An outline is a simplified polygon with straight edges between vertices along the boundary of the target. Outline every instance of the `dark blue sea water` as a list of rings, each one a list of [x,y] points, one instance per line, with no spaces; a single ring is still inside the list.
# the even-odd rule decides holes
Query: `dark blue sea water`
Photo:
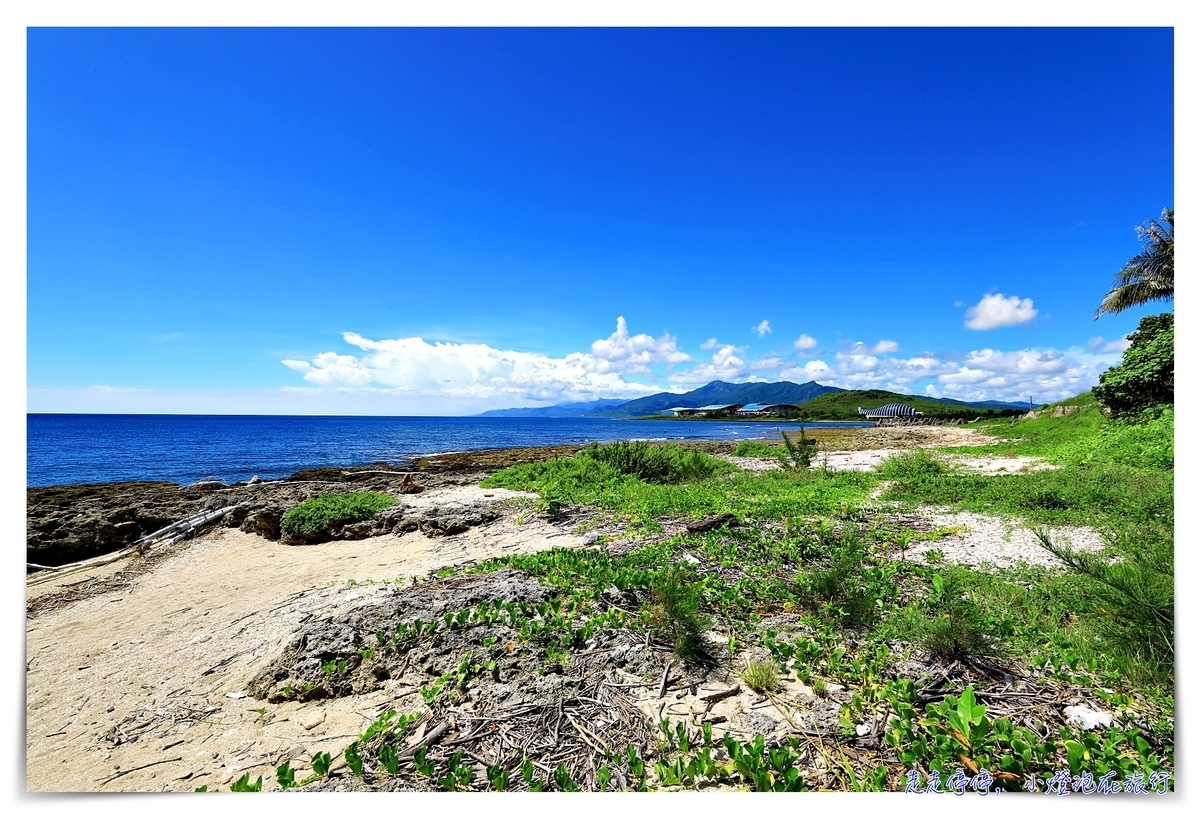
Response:
[[[686,421],[619,421],[596,419],[433,417],[28,414],[27,419],[27,485],[33,487],[68,484],[136,480],[165,480],[186,484],[212,476],[228,484],[258,475],[264,479],[286,477],[301,469],[322,466],[356,466],[381,461],[396,463],[419,455],[481,449],[642,439],[657,440],[709,439],[730,440],[776,437],[781,429],[797,429],[806,424],[793,423]],[[808,425],[870,426],[869,422]]]

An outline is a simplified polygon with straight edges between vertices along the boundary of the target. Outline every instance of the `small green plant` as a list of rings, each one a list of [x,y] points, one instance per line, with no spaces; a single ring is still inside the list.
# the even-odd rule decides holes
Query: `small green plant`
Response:
[[[355,741],[345,748],[344,755],[348,767],[350,768],[354,775],[361,778],[363,769],[363,760],[359,750],[359,742]]]
[[[787,471],[802,471],[809,468],[817,448],[817,442],[807,437],[802,426],[798,438],[790,438],[786,432],[781,432],[783,443],[783,450],[779,455],[780,465]]]
[[[501,765],[496,764],[487,766],[486,772],[491,788],[496,791],[507,791],[510,777],[510,772]]]
[[[933,548],[935,549],[928,549],[923,552],[923,558],[928,565],[935,566],[941,565],[945,563],[945,553],[940,549]]]
[[[939,476],[948,473],[949,469],[943,460],[923,448],[915,448],[889,457],[877,466],[876,470],[882,478],[891,480],[902,479],[919,479]]]
[[[378,756],[380,764],[392,777],[397,774],[399,761],[397,752],[395,747],[389,744],[385,744],[380,747]]]
[[[311,765],[315,774],[319,776],[324,776],[328,774],[332,761],[331,755],[327,752],[319,752],[314,754],[311,761]]]
[[[1003,653],[999,623],[993,621],[964,589],[956,574],[935,574],[931,581],[931,591],[923,605],[911,607],[900,616],[911,640],[922,647],[935,657],[947,660],[962,659],[972,655],[997,656]]]
[[[238,779],[231,784],[231,792],[261,792],[263,781],[261,774],[254,783],[249,781],[249,773],[245,773]]]
[[[703,656],[703,633],[711,623],[711,618],[699,614],[701,589],[690,570],[679,564],[670,564],[651,583],[651,600],[644,613],[647,624],[655,634],[670,641],[674,646],[676,655],[685,662],[695,662]]]
[[[741,673],[740,676],[753,691],[762,694],[772,692],[778,687],[780,680],[780,669],[777,663],[772,659],[751,661]]]
[[[330,528],[370,519],[377,513],[394,505],[398,501],[392,495],[375,492],[350,492],[352,493],[322,495],[305,501],[287,512],[284,516],[281,525],[281,532],[291,537],[317,537],[328,533]]]
[[[294,771],[290,765],[290,761],[285,761],[276,768],[276,781],[284,791],[296,786]]]

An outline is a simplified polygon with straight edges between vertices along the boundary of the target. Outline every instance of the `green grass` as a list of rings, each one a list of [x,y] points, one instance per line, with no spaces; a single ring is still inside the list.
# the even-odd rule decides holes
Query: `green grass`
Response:
[[[781,452],[781,444],[769,442],[764,440],[743,440],[736,445],[731,454],[737,457],[747,457],[769,459],[776,459]]]
[[[397,500],[392,495],[375,492],[351,492],[351,493],[322,495],[305,501],[287,512],[282,520],[281,529],[285,534],[292,535],[321,534],[327,532],[331,527],[353,523],[369,519],[379,512],[396,504]]]
[[[610,463],[596,458],[589,449],[573,457],[509,467],[487,479],[480,485],[538,492],[546,502],[586,504],[620,515],[646,531],[659,530],[658,517],[679,515],[696,518],[723,513],[733,513],[741,519],[778,519],[809,514],[829,513],[865,502],[869,489],[877,479],[872,475],[848,472],[827,475],[818,471],[787,473],[776,471],[747,473],[719,459],[704,457],[712,476],[683,482],[651,482],[620,471]]]
[[[961,454],[1035,455],[1062,467],[1058,470],[987,476],[950,466],[938,451],[914,450],[887,462],[875,473],[800,471],[743,472],[717,460],[656,446],[593,447],[574,457],[507,468],[483,484],[540,492],[547,511],[572,502],[630,521],[640,533],[656,530],[667,517],[697,518],[732,512],[741,524],[660,538],[618,555],[603,548],[560,549],[498,559],[465,570],[518,567],[559,591],[550,601],[509,616],[524,639],[564,666],[599,628],[650,629],[684,656],[731,663],[742,646],[770,656],[771,667],[820,689],[835,682],[847,689],[839,716],[842,740],[854,740],[854,725],[890,714],[884,748],[862,751],[836,786],[841,789],[901,789],[903,769],[952,771],[963,754],[1021,777],[1085,764],[1128,772],[1174,768],[1173,566],[1173,411],[1126,424],[1105,419],[1085,395],[1072,415],[976,424],[997,438],[990,446],[958,449]],[[941,531],[919,534],[869,513],[869,492],[886,478],[889,499],[1023,518],[1030,524],[1088,524],[1109,533],[1105,556],[1074,571],[1023,565],[994,572],[943,562],[933,566],[893,558],[900,546],[913,555],[935,546]],[[1103,733],[997,717],[999,704],[963,689],[931,702],[919,700],[912,679],[895,675],[907,652],[916,647],[948,660],[989,657],[1018,673],[1033,670],[1076,688],[1086,687],[1099,706],[1121,716],[1121,725]],[[632,750],[605,763],[621,769],[630,789],[661,786],[699,787],[719,781],[763,789],[801,788],[802,744],[798,738],[771,749],[758,740],[726,748],[734,767],[713,765],[709,739],[665,730],[669,745],[644,759]],[[571,789],[575,784],[564,775],[522,777],[531,788]],[[741,456],[775,456],[780,447],[749,440],[739,446]],[[766,628],[767,618],[786,613],[799,616],[786,636]],[[499,790],[518,780],[518,771],[495,768],[487,778]],[[628,600],[601,613],[596,604],[611,585]],[[704,644],[699,634],[707,626],[718,640]],[[770,689],[755,673],[754,686]]]
[[[982,513],[1020,516],[1034,524],[1061,525],[1089,525],[1104,529],[1121,529],[1132,525],[1158,531],[1160,536],[1173,536],[1173,410],[1168,408],[1157,418],[1137,424],[1105,419],[1094,402],[1081,397],[1062,404],[1081,407],[1069,416],[1053,417],[1049,411],[1037,419],[990,425],[983,430],[1002,439],[983,447],[961,447],[950,451],[966,455],[1030,456],[1040,458],[1061,468],[1016,474],[987,476],[954,471],[937,462],[936,456],[919,449],[882,463],[878,474],[894,481],[882,499],[951,506]]]

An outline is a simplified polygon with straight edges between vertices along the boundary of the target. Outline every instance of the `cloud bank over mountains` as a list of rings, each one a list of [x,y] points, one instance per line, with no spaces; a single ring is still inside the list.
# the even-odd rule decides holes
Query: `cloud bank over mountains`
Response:
[[[965,400],[1018,399],[1031,395],[1039,402],[1067,398],[1093,387],[1102,371],[1118,362],[1129,341],[1092,338],[1085,345],[1064,350],[1031,348],[1007,351],[989,347],[958,353],[922,351],[903,355],[900,343],[891,339],[843,344],[835,351],[820,351],[817,340],[806,333],[751,356],[749,346],[723,342],[712,336],[698,346],[710,359],[696,363],[673,335],[630,334],[625,317],[618,317],[614,333],[591,344],[588,351],[558,357],[473,343],[429,342],[420,337],[375,340],[347,331],[342,340],[356,352],[325,351],[306,360],[285,358],[281,363],[301,376],[308,391],[332,390],[473,399],[502,407],[522,402],[551,403],[609,398],[635,398],[662,391],[685,391],[712,381],[810,381],[850,389],[880,389]],[[967,310],[968,322],[981,329],[1025,323],[1037,316],[1031,300],[994,294]],[[766,319],[751,332],[765,338]]]

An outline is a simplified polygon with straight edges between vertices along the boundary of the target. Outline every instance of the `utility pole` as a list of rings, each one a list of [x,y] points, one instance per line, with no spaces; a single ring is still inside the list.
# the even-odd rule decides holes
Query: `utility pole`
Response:
[[[1033,403],[1032,396],[1030,396],[1029,399],[1029,410],[1032,414],[1033,410]]]

